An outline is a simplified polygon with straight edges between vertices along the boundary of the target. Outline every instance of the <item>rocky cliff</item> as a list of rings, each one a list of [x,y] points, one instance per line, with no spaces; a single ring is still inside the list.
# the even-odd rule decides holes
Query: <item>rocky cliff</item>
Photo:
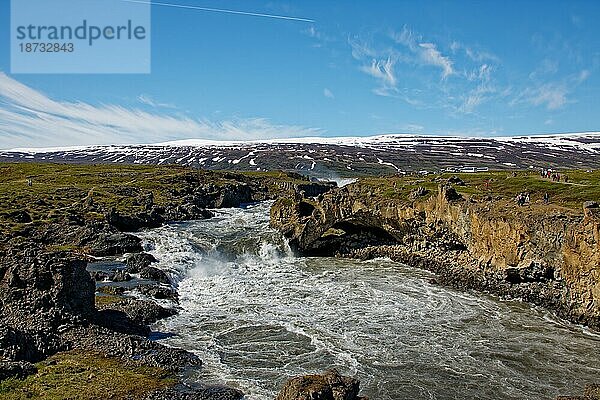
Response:
[[[314,198],[279,199],[271,210],[271,224],[285,234],[293,248],[305,255],[331,255],[360,258],[386,257],[437,273],[439,282],[462,288],[474,288],[509,298],[519,298],[552,309],[564,318],[600,329],[600,211],[591,203],[581,212],[556,206],[534,205],[530,207],[518,207],[510,200],[488,197],[463,196],[447,183],[440,184],[436,192],[420,188],[404,197],[377,192],[359,182]]]

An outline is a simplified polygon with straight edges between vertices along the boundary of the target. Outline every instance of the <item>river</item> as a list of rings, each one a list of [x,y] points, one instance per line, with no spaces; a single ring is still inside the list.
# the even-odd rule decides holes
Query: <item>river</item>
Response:
[[[290,377],[322,371],[331,367],[361,380],[362,394],[376,400],[421,399],[553,399],[557,394],[579,394],[586,383],[598,382],[600,368],[600,335],[557,319],[551,313],[517,301],[504,301],[479,293],[458,291],[430,283],[433,274],[383,259],[368,262],[330,258],[295,258],[281,235],[269,227],[269,202],[243,208],[215,210],[216,217],[208,220],[168,225],[141,233],[147,249],[159,259],[158,267],[169,270],[176,282],[180,296],[180,313],[155,325],[153,330],[175,334],[161,342],[196,352],[205,363],[200,375],[192,378],[211,383],[225,383],[243,390],[249,400],[272,400],[283,383]]]

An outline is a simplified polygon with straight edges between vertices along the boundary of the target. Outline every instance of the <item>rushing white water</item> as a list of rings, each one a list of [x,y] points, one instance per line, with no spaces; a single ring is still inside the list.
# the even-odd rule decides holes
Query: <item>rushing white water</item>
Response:
[[[163,342],[196,352],[205,362],[199,381],[228,384],[242,389],[250,400],[273,399],[285,380],[293,376],[317,372],[334,367],[361,380],[362,393],[375,400],[422,399],[543,399],[566,393],[580,393],[585,383],[596,382],[600,371],[600,337],[581,328],[557,320],[548,313],[518,302],[504,302],[481,294],[460,292],[430,284],[431,274],[386,260],[364,262],[326,258],[295,258],[280,235],[268,227],[268,207],[266,203],[242,209],[216,210],[218,216],[210,220],[165,226],[142,234],[150,250],[159,260],[159,267],[170,270],[178,283],[181,311],[178,315],[158,323],[155,329],[176,334]]]

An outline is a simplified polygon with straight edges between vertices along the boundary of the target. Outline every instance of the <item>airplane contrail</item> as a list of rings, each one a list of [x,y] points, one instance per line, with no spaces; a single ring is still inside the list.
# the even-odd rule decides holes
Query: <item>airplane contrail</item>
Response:
[[[153,2],[149,1],[137,0],[120,0],[124,2],[144,4],[149,5],[169,7],[195,10],[213,12],[232,14],[249,16],[269,18],[287,20],[305,22],[314,23],[315,21],[311,19],[288,16],[258,13],[241,11],[222,9],[202,7],[169,3]]]

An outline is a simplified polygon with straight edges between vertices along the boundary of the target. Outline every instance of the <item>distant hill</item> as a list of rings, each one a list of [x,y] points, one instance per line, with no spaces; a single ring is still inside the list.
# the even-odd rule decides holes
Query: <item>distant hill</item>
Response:
[[[436,171],[449,168],[519,169],[535,167],[595,169],[600,168],[600,132],[591,133],[484,138],[435,136],[391,135],[364,137],[280,139],[245,142],[225,141],[187,140],[148,145],[118,145],[41,149],[17,149],[0,151],[0,161],[34,161],[82,163],[176,164],[215,170],[294,170],[310,175],[322,177],[348,177],[364,175],[375,175],[413,171]]]

